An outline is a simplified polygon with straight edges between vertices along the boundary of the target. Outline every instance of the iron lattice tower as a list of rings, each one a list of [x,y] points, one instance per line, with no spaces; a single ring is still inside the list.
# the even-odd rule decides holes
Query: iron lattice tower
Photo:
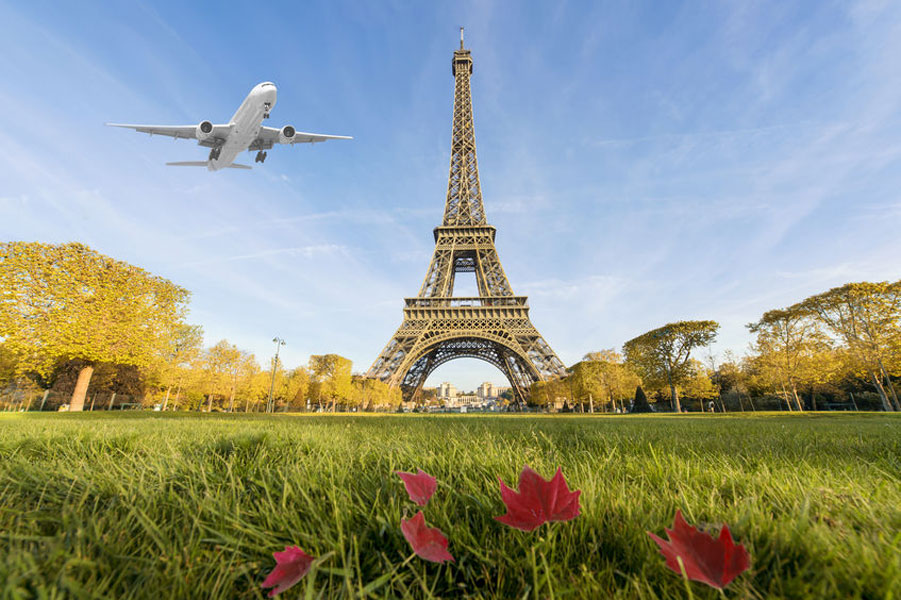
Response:
[[[470,51],[463,48],[462,27],[460,49],[454,52],[452,67],[455,82],[452,145],[448,186],[443,223],[434,229],[435,251],[417,298],[405,298],[404,321],[368,371],[367,376],[401,386],[406,400],[416,398],[429,375],[440,365],[453,359],[467,357],[481,359],[498,367],[508,378],[518,403],[524,403],[530,383],[564,375],[565,367],[531,322],[526,297],[514,294],[500,261],[494,244],[496,229],[487,224],[479,180],[470,89],[473,62]],[[479,297],[453,297],[455,274],[474,271]]]

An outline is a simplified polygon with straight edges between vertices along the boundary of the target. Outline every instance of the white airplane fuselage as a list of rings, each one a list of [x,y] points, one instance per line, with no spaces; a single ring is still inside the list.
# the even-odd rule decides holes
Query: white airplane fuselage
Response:
[[[348,136],[303,132],[299,132],[291,124],[276,128],[262,125],[263,120],[268,118],[276,103],[277,87],[269,81],[257,84],[245,98],[230,120],[225,123],[214,123],[206,119],[195,125],[168,125],[107,123],[106,126],[131,129],[140,133],[166,136],[178,139],[196,140],[199,145],[210,150],[206,160],[166,162],[170,166],[193,167],[205,167],[210,171],[217,171],[227,168],[248,170],[252,167],[234,162],[238,154],[246,150],[256,152],[255,162],[264,163],[268,150],[278,145],[293,146],[297,144],[311,144],[340,139],[354,139]]]
[[[221,147],[216,158],[208,160],[208,169],[213,172],[230,166],[239,154],[247,149],[259,135],[263,119],[268,117],[270,112],[276,103],[277,95],[277,88],[272,82],[264,82],[255,86],[247,96],[229,122],[232,129],[225,142]]]

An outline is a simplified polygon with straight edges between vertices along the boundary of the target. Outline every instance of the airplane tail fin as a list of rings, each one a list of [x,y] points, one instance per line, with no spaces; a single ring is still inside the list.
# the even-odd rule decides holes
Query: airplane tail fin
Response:
[[[179,166],[202,167],[209,167],[209,161],[179,161],[177,162],[167,162],[166,165],[171,166]],[[249,166],[235,163],[227,164],[227,168],[250,170],[253,168]]]

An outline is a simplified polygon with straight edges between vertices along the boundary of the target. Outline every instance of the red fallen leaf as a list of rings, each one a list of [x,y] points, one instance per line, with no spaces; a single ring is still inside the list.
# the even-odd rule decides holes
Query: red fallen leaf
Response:
[[[297,583],[309,570],[314,559],[298,547],[294,546],[286,546],[284,552],[276,552],[272,554],[276,560],[276,566],[262,584],[262,588],[275,587],[269,593],[270,598],[288,589]]]
[[[666,566],[678,574],[682,574],[676,557],[681,558],[687,577],[692,580],[702,582],[721,590],[740,574],[749,568],[750,557],[744,546],[735,544],[727,525],[724,525],[717,540],[687,523],[678,509],[672,530],[664,529],[670,541],[665,541],[651,532],[647,533],[658,545],[662,554],[666,559]]]
[[[441,563],[448,561],[455,562],[454,558],[447,550],[448,540],[439,529],[426,526],[423,513],[419,511],[412,519],[402,519],[401,526],[402,533],[417,555],[430,562]]]
[[[542,479],[540,475],[529,467],[525,465],[519,477],[519,492],[512,491],[499,477],[502,498],[507,510],[506,514],[495,519],[512,527],[525,531],[532,531],[544,523],[551,521],[568,521],[580,515],[579,499],[580,491],[570,492],[559,467],[553,478],[549,481]]]
[[[412,501],[421,506],[425,506],[436,490],[437,486],[436,479],[419,468],[416,474],[399,471],[395,472],[404,482],[407,493]]]

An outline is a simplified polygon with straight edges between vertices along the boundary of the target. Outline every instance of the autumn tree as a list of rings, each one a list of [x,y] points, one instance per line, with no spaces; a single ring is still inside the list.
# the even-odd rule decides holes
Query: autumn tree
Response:
[[[745,411],[743,395],[751,402],[748,388],[747,359],[739,360],[731,350],[726,350],[723,355],[723,360],[718,364],[712,362],[713,371],[712,380],[720,392],[721,403],[724,407],[726,398],[735,400],[739,408]]]
[[[5,384],[15,378],[17,364],[13,354],[6,349],[4,344],[0,341],[0,385]]]
[[[624,348],[627,361],[633,365],[645,382],[666,382],[670,389],[673,411],[682,412],[677,387],[690,376],[689,362],[692,350],[709,345],[715,340],[719,325],[716,321],[682,321],[668,324],[643,334],[626,342]]]
[[[267,400],[271,381],[271,371],[267,371],[261,370],[258,364],[254,361],[253,369],[249,369],[245,377],[241,382],[241,388],[242,397],[245,401],[244,408],[244,412],[256,411],[260,402]]]
[[[586,361],[581,361],[567,369],[568,375],[564,378],[567,384],[573,401],[578,403],[580,407],[580,411],[584,412],[583,404],[587,401],[591,402],[592,397],[596,396],[600,399],[599,364]]]
[[[706,410],[704,407],[704,401],[714,400],[718,395],[719,390],[710,377],[711,373],[701,362],[695,359],[690,359],[687,366],[687,374],[680,387],[684,397],[693,399],[698,401],[702,412]]]
[[[218,342],[204,352],[203,363],[204,379],[207,390],[207,411],[211,412],[214,395],[224,398],[230,395],[233,403],[236,384],[236,375],[242,355],[241,351],[234,345],[223,339]]]
[[[528,406],[539,407],[543,406],[547,407],[551,402],[547,389],[547,381],[537,381],[530,384],[529,394],[527,402]]]
[[[867,282],[846,284],[808,298],[796,305],[793,310],[806,311],[826,327],[833,335],[844,343],[856,370],[870,379],[878,393],[885,411],[901,410],[901,406],[891,381],[892,369],[892,359],[901,340],[901,280],[894,282]]]
[[[640,379],[630,366],[626,364],[622,356],[613,349],[608,349],[597,352],[591,352],[585,355],[582,361],[570,368],[570,377],[573,381],[573,387],[578,393],[579,400],[583,401],[586,396],[592,400],[596,398],[599,402],[610,403],[614,412],[617,408],[617,401],[621,402],[618,407],[625,411],[623,400],[630,397],[633,391],[640,383]]]
[[[168,346],[161,357],[159,357],[152,369],[153,375],[166,390],[162,406],[164,412],[167,408],[172,390],[175,388],[176,399],[180,397],[181,389],[187,375],[187,371],[192,368],[194,362],[200,357],[203,343],[202,327],[193,325],[181,324],[176,328],[174,337],[169,340]]]
[[[549,409],[554,408],[557,402],[571,398],[573,391],[569,384],[568,377],[564,377],[535,382],[530,387],[530,393],[528,403],[533,406],[543,406]]]
[[[46,374],[58,361],[76,359],[84,361],[71,398],[70,411],[81,411],[95,365],[104,362],[145,366],[166,351],[183,320],[189,295],[187,290],[130,264],[102,255],[82,244],[72,243],[58,245],[22,242],[0,242],[0,335],[8,350],[16,354],[18,367],[23,370]]]
[[[352,379],[352,390],[348,401],[351,406],[359,407],[361,410],[368,411],[378,407],[385,408],[390,408],[399,404],[402,399],[400,388],[393,388],[381,380],[366,377],[362,375],[354,375]]]
[[[321,407],[323,397],[331,402],[331,409],[333,413],[339,399],[343,400],[350,396],[351,388],[351,376],[352,362],[348,359],[336,354],[328,354],[324,355],[311,355],[310,360],[310,367],[311,381],[316,390],[317,401]]]
[[[782,389],[786,397],[786,402],[793,400],[794,408],[799,411],[803,409],[798,393],[798,386],[822,382],[830,375],[831,369],[826,367],[831,362],[825,359],[831,350],[828,337],[822,332],[819,321],[813,318],[812,314],[796,305],[787,309],[771,310],[765,313],[759,321],[747,325],[748,329],[758,335],[754,349],[759,356],[758,365],[764,374],[768,374]]]
[[[229,374],[231,381],[230,397],[228,411],[233,413],[236,398],[243,397],[246,399],[248,394],[253,392],[253,383],[256,375],[260,370],[259,366],[254,355],[245,351],[239,351],[239,354],[235,361],[229,365]]]
[[[305,367],[301,366],[286,372],[277,384],[275,396],[284,400],[289,407],[294,404],[300,404],[304,406],[310,382],[309,372]]]
[[[392,387],[380,380],[355,374],[352,378],[352,388],[348,403],[365,411],[369,411],[378,408],[390,408],[398,406],[402,400],[402,394],[400,388]]]

